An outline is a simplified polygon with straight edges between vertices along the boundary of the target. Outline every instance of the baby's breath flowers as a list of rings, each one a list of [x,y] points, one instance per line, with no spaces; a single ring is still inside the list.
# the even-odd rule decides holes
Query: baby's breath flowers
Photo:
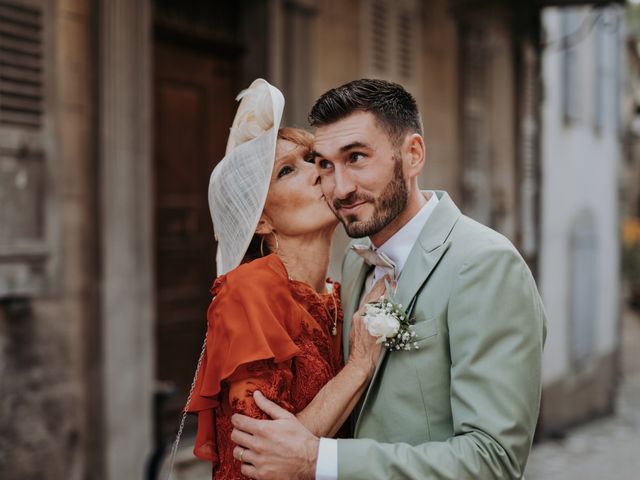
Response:
[[[377,343],[383,343],[388,350],[405,350],[418,349],[419,347],[415,340],[416,334],[412,327],[412,321],[402,308],[402,304],[397,304],[383,297],[376,302],[372,302],[365,305],[365,312],[363,316],[364,323],[369,333],[373,336],[378,338]]]

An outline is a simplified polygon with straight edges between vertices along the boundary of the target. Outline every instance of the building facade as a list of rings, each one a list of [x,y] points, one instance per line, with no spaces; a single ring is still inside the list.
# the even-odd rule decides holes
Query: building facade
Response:
[[[106,479],[143,478],[152,453],[175,430],[203,341],[210,286],[215,276],[214,244],[206,196],[209,172],[222,157],[235,107],[234,96],[256,77],[264,77],[282,89],[286,97],[285,124],[306,127],[306,115],[315,98],[328,89],[359,77],[379,77],[401,82],[416,96],[423,115],[428,162],[421,183],[424,188],[447,190],[466,213],[504,233],[519,247],[535,273],[543,267],[544,215],[542,158],[540,97],[541,47],[540,1],[416,0],[245,0],[234,2],[155,0],[0,0],[0,477],[4,479]],[[331,268],[335,277],[346,238],[337,234]],[[562,356],[554,325],[550,330],[550,350]],[[569,370],[557,370],[545,377],[551,383]],[[615,343],[607,329],[606,349]],[[553,162],[549,160],[549,181],[553,181]]]
[[[545,95],[542,103],[540,261],[539,285],[549,318],[549,329],[544,360],[544,395],[542,411],[543,426],[548,431],[555,431],[597,415],[608,413],[613,410],[618,371],[620,287],[619,280],[619,209],[618,172],[622,163],[623,129],[621,113],[623,85],[624,39],[623,11],[617,7],[599,8],[570,7],[544,9],[542,20],[545,32],[542,78]]]

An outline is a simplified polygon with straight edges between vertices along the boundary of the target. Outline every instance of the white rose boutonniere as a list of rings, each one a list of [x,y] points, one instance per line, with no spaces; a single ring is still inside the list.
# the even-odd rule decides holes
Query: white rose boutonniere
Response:
[[[368,331],[371,335],[378,338],[377,343],[382,343],[388,338],[395,336],[400,328],[400,323],[397,317],[388,313],[387,309],[382,302],[370,303],[365,305],[364,321]]]
[[[404,350],[419,349],[418,344],[414,341],[416,334],[412,327],[412,321],[403,309],[401,304],[397,304],[392,301],[385,298],[381,297],[379,301],[366,304],[363,319],[365,325],[369,333],[373,336],[378,338],[377,343],[383,343],[386,348],[390,350]]]
[[[255,138],[272,128],[274,121],[272,103],[268,84],[265,82],[256,83],[239,93],[236,100],[241,101],[231,129],[227,147],[227,151],[239,145]]]

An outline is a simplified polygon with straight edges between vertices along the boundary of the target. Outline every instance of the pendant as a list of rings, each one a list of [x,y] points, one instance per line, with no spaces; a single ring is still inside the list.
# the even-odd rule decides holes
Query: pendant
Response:
[[[332,335],[335,336],[337,335],[337,330],[336,325],[333,325],[332,330]]]

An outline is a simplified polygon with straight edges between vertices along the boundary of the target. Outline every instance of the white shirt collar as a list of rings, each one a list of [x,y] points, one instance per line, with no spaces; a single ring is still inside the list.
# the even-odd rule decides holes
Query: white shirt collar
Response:
[[[376,250],[382,252],[392,260],[396,267],[395,269],[397,277],[401,273],[411,251],[429,217],[431,216],[439,201],[435,192],[428,191],[431,195],[427,202],[413,218]],[[380,267],[376,267],[375,277],[378,278],[380,272],[378,272]]]

